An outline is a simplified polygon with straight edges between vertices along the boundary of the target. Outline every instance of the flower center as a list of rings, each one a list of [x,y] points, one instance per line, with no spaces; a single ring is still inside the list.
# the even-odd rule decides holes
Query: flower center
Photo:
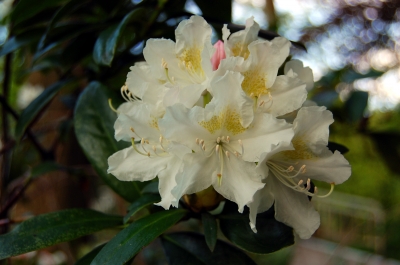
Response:
[[[306,144],[300,137],[297,137],[292,140],[293,148],[294,146],[295,150],[291,150],[285,151],[282,152],[284,156],[290,159],[297,160],[307,160],[311,159],[316,158],[316,155],[312,153],[310,149]]]
[[[236,42],[231,49],[232,52],[234,56],[238,57],[238,56],[242,57],[246,60],[248,57],[250,53],[247,45],[241,42]]]
[[[187,71],[196,81],[196,82],[200,83],[204,80],[205,76],[201,63],[202,61],[201,55],[202,49],[199,48],[195,46],[195,47],[190,48],[185,50],[179,55],[178,59],[180,60],[180,64],[179,65]]]
[[[217,175],[219,184],[221,186],[224,169],[224,163],[225,163],[224,159],[230,159],[231,155],[238,157],[242,156],[244,152],[244,148],[241,140],[239,138],[238,142],[242,149],[240,153],[230,146],[231,141],[229,136],[223,136],[221,137],[217,137],[216,141],[211,146],[210,150],[206,150],[205,141],[202,139],[196,138],[196,143],[205,156],[210,157],[215,154],[217,157],[219,163],[218,164]]]
[[[206,129],[212,134],[213,134],[217,131],[224,129],[228,132],[229,132],[233,135],[236,135],[244,132],[247,128],[243,127],[241,123],[241,118],[239,113],[235,110],[228,107],[227,107],[217,116],[215,115],[211,117],[212,118],[207,121],[203,121],[199,122],[199,125]]]
[[[255,70],[249,70],[243,73],[244,75],[244,79],[242,83],[242,88],[247,95],[249,96],[253,95],[254,96],[259,97],[264,94],[268,94],[268,89],[265,84],[266,83],[266,79],[264,75],[257,70],[253,69]]]

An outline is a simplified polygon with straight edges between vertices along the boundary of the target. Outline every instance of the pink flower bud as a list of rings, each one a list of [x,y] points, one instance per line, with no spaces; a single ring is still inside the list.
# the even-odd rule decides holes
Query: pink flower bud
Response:
[[[218,40],[214,45],[214,46],[216,49],[216,50],[214,54],[211,59],[211,63],[212,63],[213,70],[217,70],[219,66],[221,60],[225,59],[226,57],[226,55],[224,49],[224,43],[220,40]]]

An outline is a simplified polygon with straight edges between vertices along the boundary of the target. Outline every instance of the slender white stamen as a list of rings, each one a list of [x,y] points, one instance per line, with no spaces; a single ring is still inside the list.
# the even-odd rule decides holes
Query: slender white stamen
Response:
[[[231,142],[230,141],[230,137],[228,135],[226,138],[227,143]]]
[[[139,136],[133,128],[134,127],[130,127],[130,130],[139,138],[143,138]]]
[[[112,111],[116,113],[120,113],[113,107],[112,103],[112,99],[110,98],[109,97],[108,102],[109,106]]]
[[[132,147],[133,147],[136,152],[140,154],[145,156],[149,156],[147,152],[147,154],[142,152],[138,150],[136,146],[134,140],[136,139],[132,137],[131,140]]]
[[[309,178],[307,179],[306,188],[308,190],[310,190],[311,186],[311,182]]]
[[[195,141],[198,146],[200,142],[199,138],[198,139],[197,137]]]
[[[163,137],[164,136],[160,135],[159,140],[161,149],[165,152],[166,152],[166,151],[163,146]]]
[[[230,154],[229,151],[225,151],[225,154],[228,159],[230,158]]]
[[[239,153],[236,151],[234,151],[235,156],[238,157],[239,157]]]
[[[168,68],[168,64],[167,63],[164,59],[163,57],[161,63],[161,64],[164,69],[167,69]]]
[[[303,180],[300,180],[297,185],[298,185],[300,188],[303,183]]]
[[[221,138],[219,136],[217,139],[217,143],[218,145],[221,141]]]

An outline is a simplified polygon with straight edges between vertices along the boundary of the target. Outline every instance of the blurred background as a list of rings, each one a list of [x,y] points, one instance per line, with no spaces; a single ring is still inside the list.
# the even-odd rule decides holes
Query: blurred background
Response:
[[[215,27],[214,42],[219,38],[222,24],[230,21],[238,25],[244,25],[247,18],[252,15],[271,39],[274,32],[302,45],[292,46],[291,58],[299,59],[313,70],[315,86],[309,93],[309,99],[325,106],[334,113],[335,122],[330,128],[330,140],[350,149],[345,155],[352,166],[352,175],[348,181],[335,187],[335,192],[327,198],[312,200],[321,215],[321,225],[311,240],[298,240],[295,245],[266,256],[251,256],[259,264],[304,264],[308,265],[335,264],[400,264],[400,14],[400,0],[240,0],[219,2],[216,7],[206,1],[114,1],[55,1],[51,4],[42,0],[46,8],[21,20],[9,13],[15,3],[11,0],[2,0],[0,4],[0,18],[4,22],[0,28],[0,80],[2,84],[1,157],[1,202],[0,227],[4,233],[9,226],[33,215],[74,207],[89,207],[107,212],[124,214],[127,204],[100,180],[80,149],[74,134],[73,123],[74,107],[79,94],[90,81],[99,80],[112,91],[118,91],[125,81],[129,66],[143,59],[141,54],[145,40],[151,37],[174,38],[173,31],[177,24],[192,13],[202,15]],[[65,243],[53,248],[13,258],[10,264],[71,264],[72,260],[103,240],[107,235],[100,234],[93,238],[87,238],[73,246]],[[122,7],[141,5],[145,7],[155,5],[157,13],[147,21],[145,9],[124,32],[133,32],[120,36],[111,60],[96,55],[96,50],[103,48],[101,38],[107,39],[106,30],[128,12]],[[15,129],[19,116],[34,99],[66,77],[75,77],[73,84],[64,86],[51,101],[45,101],[26,126],[25,136],[19,142]],[[133,264],[166,264],[162,254],[157,247],[148,247]],[[26,185],[26,173],[29,169],[40,177]],[[60,6],[69,6],[63,10],[60,15]]]

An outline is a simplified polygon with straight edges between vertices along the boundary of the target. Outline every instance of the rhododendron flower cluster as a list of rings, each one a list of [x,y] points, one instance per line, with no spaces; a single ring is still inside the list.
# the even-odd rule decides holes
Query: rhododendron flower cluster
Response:
[[[246,205],[250,210],[250,227],[256,232],[256,216],[274,205],[276,219],[292,227],[301,238],[309,238],[319,226],[319,216],[308,196],[325,196],[318,193],[316,188],[311,188],[311,178],[327,182],[332,186],[348,179],[351,173],[350,165],[338,151],[332,152],[327,148],[330,125],[333,121],[332,114],[322,106],[302,107],[307,97],[307,92],[313,85],[312,71],[297,60],[286,62],[282,76],[277,74],[288,56],[291,43],[284,38],[278,37],[270,41],[258,39],[259,26],[252,18],[248,19],[244,30],[231,34],[226,25],[222,30],[224,39],[213,46],[211,42],[211,28],[202,17],[194,16],[181,22],[176,30],[176,41],[164,39],[149,39],[143,51],[145,62],[138,63],[131,68],[121,92],[126,102],[117,109],[118,117],[115,123],[115,139],[132,142],[131,146],[112,155],[109,159],[109,172],[122,181],[146,181],[158,177],[161,200],[158,204],[168,210],[171,205],[177,207],[182,196],[202,191],[210,187],[227,199],[236,203],[241,213]]]

